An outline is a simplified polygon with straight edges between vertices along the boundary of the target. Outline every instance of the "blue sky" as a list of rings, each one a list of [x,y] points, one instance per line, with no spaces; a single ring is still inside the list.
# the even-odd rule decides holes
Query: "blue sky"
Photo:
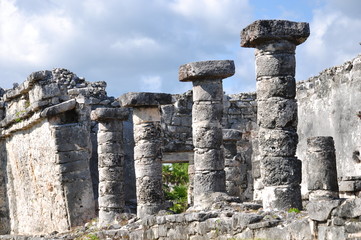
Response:
[[[340,64],[355,57],[360,53],[361,1],[357,0],[189,0],[31,0],[0,0],[0,87],[11,88],[14,82],[21,83],[31,72],[59,67],[66,68],[89,81],[97,81],[104,80],[108,82],[108,94],[116,97],[126,92],[148,91],[157,92],[182,93],[191,88],[191,83],[180,83],[177,76],[179,66],[187,62],[221,59],[235,60],[236,68],[236,75],[224,80],[224,88],[227,93],[255,91],[254,49],[240,48],[240,30],[257,19],[283,19],[310,22],[311,34],[308,40],[297,48],[296,55],[297,61],[296,80],[304,80],[317,74],[325,68]]]

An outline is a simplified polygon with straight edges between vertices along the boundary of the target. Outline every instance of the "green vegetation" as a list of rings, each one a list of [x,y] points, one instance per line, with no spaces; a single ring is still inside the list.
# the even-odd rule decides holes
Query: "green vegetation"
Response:
[[[297,208],[291,208],[287,211],[290,213],[294,212],[295,213],[300,213],[301,211]]]
[[[76,240],[100,240],[100,239],[97,235],[89,233],[89,234],[86,235],[79,238],[76,238]]]
[[[189,179],[188,176],[188,163],[175,163],[173,164],[167,164],[163,165],[162,173],[163,177],[163,189],[166,200],[169,200],[173,202],[173,207],[170,208],[170,210],[176,213],[180,213],[185,211],[188,207],[187,200],[187,191]]]

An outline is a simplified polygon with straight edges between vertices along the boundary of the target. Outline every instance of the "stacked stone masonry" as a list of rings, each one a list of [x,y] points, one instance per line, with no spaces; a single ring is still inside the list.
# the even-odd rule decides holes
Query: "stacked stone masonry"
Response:
[[[57,69],[32,73],[24,83],[0,92],[0,235],[0,239],[79,239],[79,233],[62,233],[83,225],[79,230],[104,239],[336,239],[361,239],[361,215],[360,138],[359,134],[361,112],[357,105],[361,100],[361,55],[341,66],[328,69],[306,81],[295,84],[294,73],[295,61],[294,48],[308,38],[307,24],[273,20],[255,22],[243,31],[242,46],[256,48],[257,100],[255,93],[223,95],[222,80],[235,72],[231,61],[211,61],[186,64],[181,69],[180,80],[193,81],[194,89],[184,94],[127,93],[118,99],[106,96],[106,82],[88,82],[65,69]],[[197,203],[200,193],[207,193],[211,201],[202,206],[202,212],[192,207],[184,214],[170,214],[160,210],[165,208],[161,176],[161,166],[162,162],[189,162],[190,177],[194,179],[194,191]],[[288,211],[291,206],[301,209],[299,187],[302,160],[303,211]],[[100,218],[93,228],[88,221],[96,217]],[[137,207],[138,216],[121,212],[135,211]],[[217,173],[209,182],[208,173]],[[33,237],[24,235],[46,235],[50,237]],[[272,188],[271,195],[261,189]],[[239,202],[257,199],[257,203]],[[121,105],[132,108],[125,110]]]
[[[99,226],[106,226],[116,220],[117,216],[125,211],[124,176],[124,162],[123,139],[123,126],[122,121],[127,120],[129,113],[127,109],[117,108],[99,108],[91,112],[91,119],[99,122],[97,138],[98,146],[98,160],[99,182],[99,196],[98,200],[99,204]]]
[[[297,104],[294,98],[296,94],[295,73],[295,49],[297,45],[305,41],[310,33],[308,24],[276,20],[261,20],[253,23],[241,31],[241,46],[255,48],[256,62],[257,94],[257,102],[258,106],[257,117],[257,121],[260,128],[258,135],[262,182],[264,187],[262,195],[263,205],[264,209],[288,209],[294,207],[300,209],[302,208],[300,187],[301,177],[301,162],[295,156],[298,140],[297,131]]]
[[[209,193],[226,191],[224,166],[224,153],[222,148],[223,142],[222,128],[223,100],[223,94],[222,79],[231,76],[235,73],[235,67],[233,61],[224,60],[226,61],[208,61],[191,63],[180,66],[179,71],[179,80],[184,82],[188,81],[192,81],[193,85],[193,96],[192,119],[194,154],[193,200],[195,208],[204,208],[208,203],[210,199]]]
[[[136,181],[137,199],[137,217],[143,217],[156,213],[165,207],[162,179],[162,157],[163,135],[160,122],[161,118],[160,111],[160,105],[169,104],[172,102],[172,97],[170,94],[158,93],[128,93],[121,96],[119,99],[123,106],[133,108],[134,140],[135,140],[134,155]]]

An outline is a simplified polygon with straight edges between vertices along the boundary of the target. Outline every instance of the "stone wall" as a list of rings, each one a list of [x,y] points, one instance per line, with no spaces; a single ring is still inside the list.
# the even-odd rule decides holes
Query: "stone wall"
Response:
[[[225,95],[223,101],[224,107],[223,112],[222,125],[224,129],[236,129],[242,132],[242,139],[237,142],[237,150],[242,163],[241,170],[243,174],[242,179],[242,186],[243,192],[240,197],[244,200],[249,200],[253,198],[253,176],[252,167],[254,159],[257,143],[256,139],[258,126],[256,122],[257,106],[255,93],[241,93],[239,94]],[[177,162],[193,162],[193,157],[192,130],[191,126],[192,120],[192,90],[185,93],[173,95],[174,103],[172,104],[161,106],[162,116],[162,126],[164,134],[164,152],[163,161],[168,163]],[[254,163],[258,166],[257,162]]]
[[[65,69],[55,69],[51,71],[43,71],[32,73],[25,82],[10,89],[2,92],[0,118],[1,144],[0,165],[0,233],[10,233],[30,234],[49,233],[55,231],[65,231],[74,226],[78,226],[95,217],[95,210],[91,176],[89,168],[92,149],[90,138],[90,111],[92,107],[105,106],[116,107],[111,98],[106,97],[105,82],[90,83]]]
[[[361,135],[359,134],[361,130],[361,109],[358,103],[361,102],[361,54],[358,57],[339,66],[330,68],[323,71],[319,75],[297,84],[297,94],[299,123],[298,127],[299,141],[297,152],[297,157],[304,162],[303,167],[303,192],[305,193],[305,184],[307,180],[307,173],[305,168],[307,138],[315,136],[332,136],[335,142],[338,177],[360,175],[361,167],[361,159],[360,155],[361,147]]]

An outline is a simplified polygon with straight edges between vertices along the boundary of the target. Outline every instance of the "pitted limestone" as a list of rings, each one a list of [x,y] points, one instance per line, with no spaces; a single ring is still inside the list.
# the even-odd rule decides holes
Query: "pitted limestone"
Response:
[[[193,185],[194,201],[194,205],[198,208],[203,208],[208,204],[203,202],[208,202],[213,201],[207,197],[210,193],[226,191],[223,152],[221,148],[223,142],[222,137],[222,124],[221,126],[223,111],[223,94],[222,79],[233,75],[235,71],[233,61],[225,60],[227,61],[208,61],[191,63],[180,66],[179,71],[179,81],[193,81],[193,105],[192,114],[193,142],[195,154],[194,159],[194,181]]]
[[[337,179],[336,158],[333,137],[314,137],[307,139],[307,157],[308,183],[307,185],[310,192],[310,199],[314,200],[326,198],[331,197],[338,198],[338,183]],[[314,192],[319,193],[322,191],[326,192],[323,194],[315,194]]]
[[[294,81],[295,69],[295,53],[296,45],[300,44],[306,40],[309,35],[309,27],[307,23],[301,23],[277,20],[260,20],[253,23],[242,30],[241,37],[241,46],[256,48],[255,54],[256,60],[257,94],[259,94],[257,119],[260,127],[259,134],[259,148],[261,163],[261,175],[263,178],[263,185],[273,185],[263,190],[263,202],[264,208],[268,208],[285,209],[292,206],[301,207],[301,196],[299,187],[301,172],[299,161],[290,161],[291,158],[295,156],[296,148],[298,142],[297,129],[297,104],[294,99],[295,93],[295,85]],[[285,174],[280,174],[274,171],[274,169],[283,169]],[[282,157],[277,159],[268,157],[270,156],[275,157]]]
[[[170,104],[172,101],[172,95],[159,93],[127,93],[118,98],[125,107],[133,107],[133,124],[135,145],[134,152],[137,199],[137,216],[142,218],[148,215],[157,213],[160,210],[164,208],[164,196],[162,188],[162,143],[163,134],[160,122],[161,116],[159,108],[161,104]]]

